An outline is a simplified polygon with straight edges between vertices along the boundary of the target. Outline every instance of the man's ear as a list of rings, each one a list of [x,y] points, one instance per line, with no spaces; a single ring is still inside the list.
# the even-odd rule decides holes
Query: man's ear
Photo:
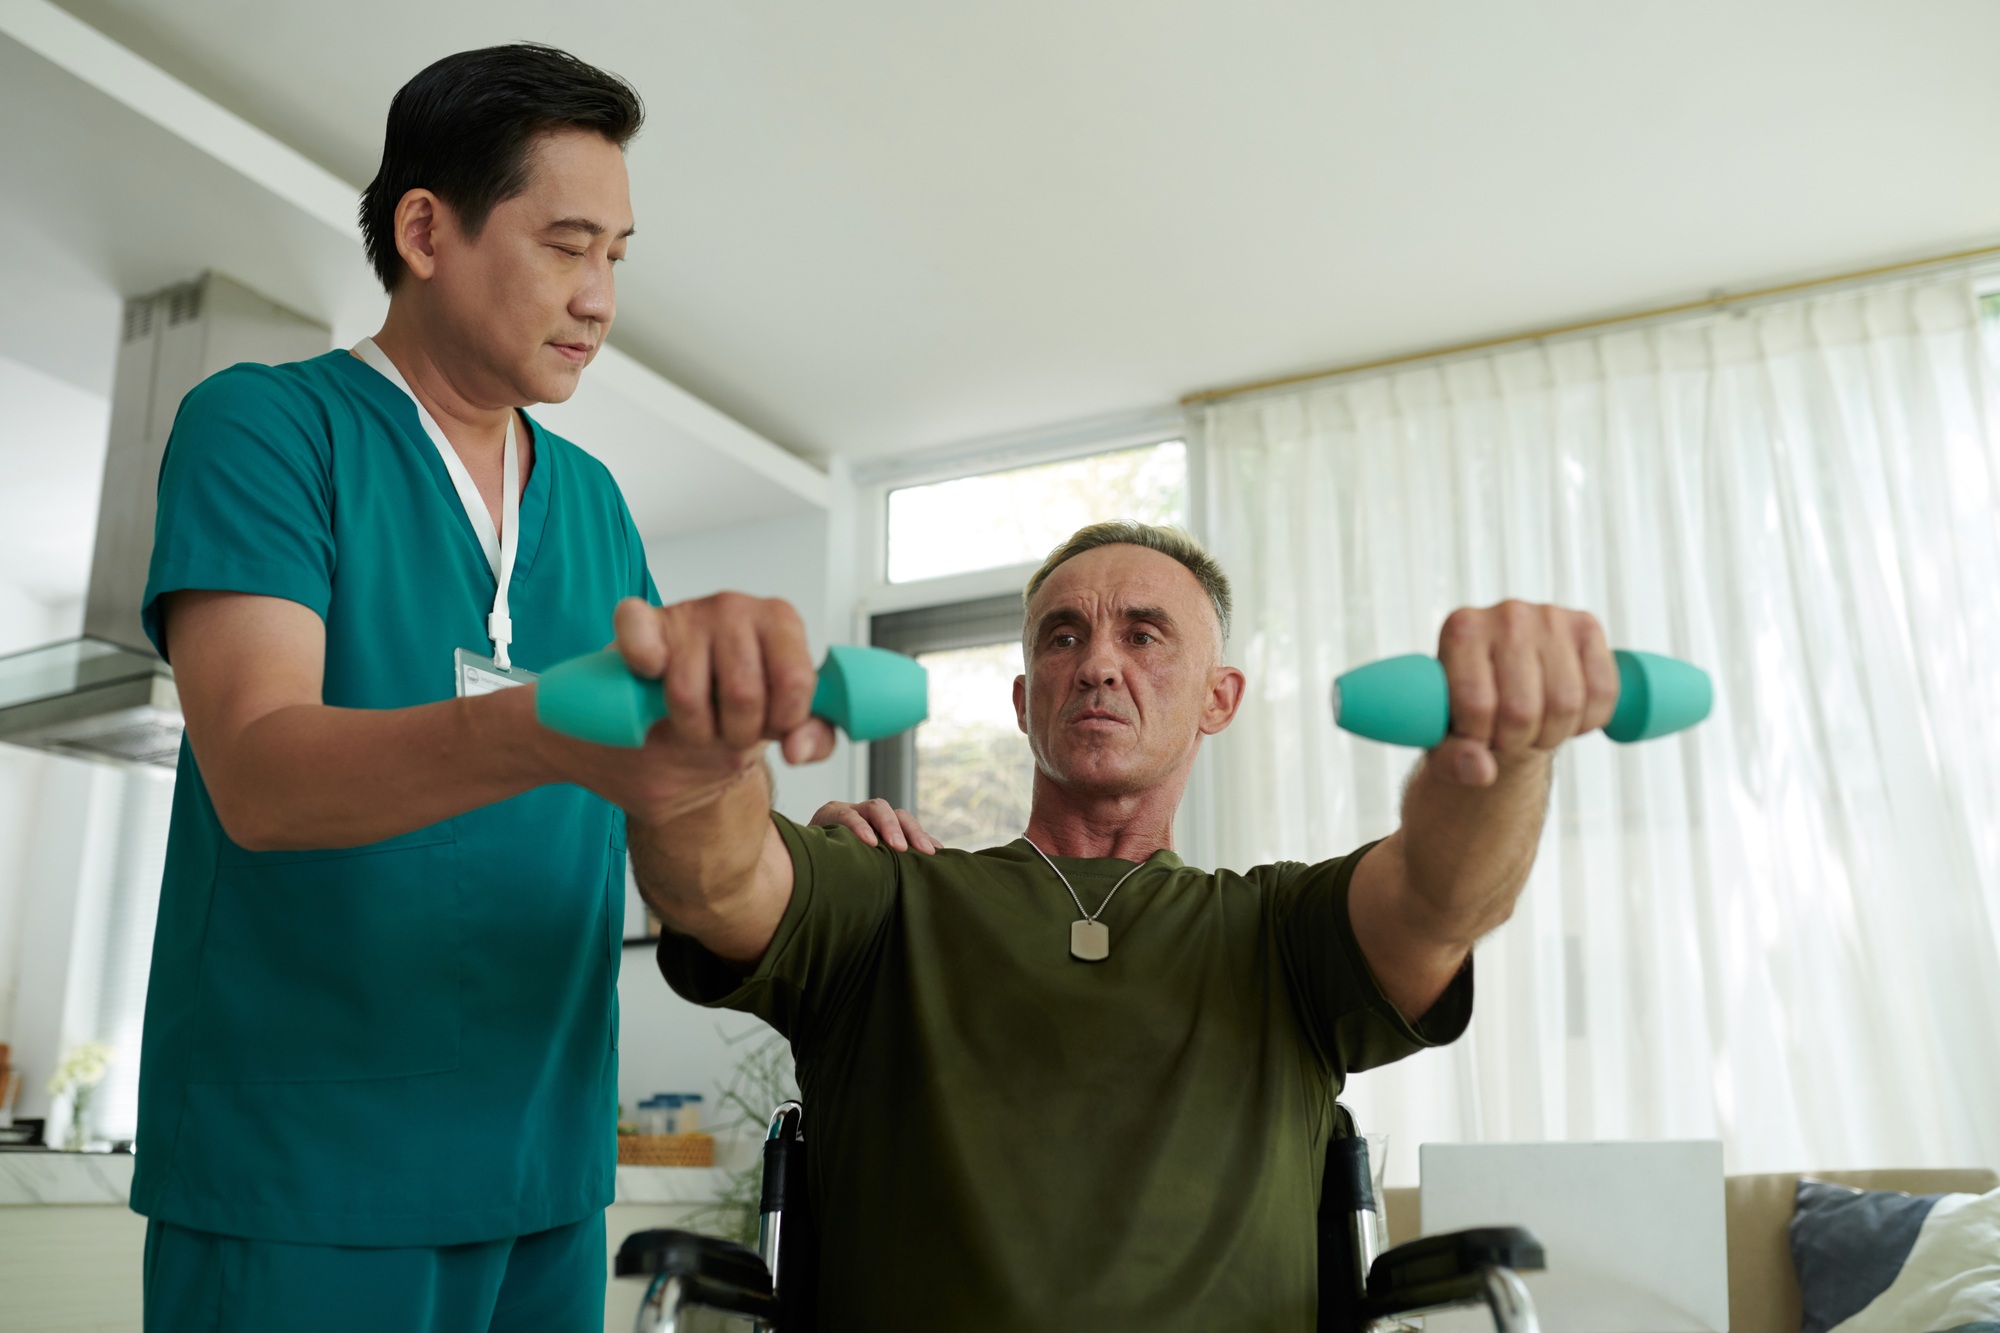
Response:
[[[1025,675],[1017,675],[1013,683],[1012,697],[1017,717],[1017,726],[1023,734],[1027,734],[1027,685]]]
[[[436,272],[438,233],[444,222],[445,207],[442,201],[429,190],[418,187],[405,193],[399,201],[394,216],[394,238],[397,251],[408,271],[420,280],[429,280]]]
[[[1203,735],[1213,735],[1222,731],[1232,722],[1241,704],[1248,680],[1240,669],[1228,665],[1211,669],[1208,697],[1200,729]]]

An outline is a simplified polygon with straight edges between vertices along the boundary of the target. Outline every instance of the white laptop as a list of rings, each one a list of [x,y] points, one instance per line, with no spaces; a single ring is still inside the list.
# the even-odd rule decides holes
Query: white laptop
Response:
[[[1719,1141],[1503,1144],[1423,1144],[1420,1149],[1421,1215],[1426,1236],[1482,1226],[1519,1225],[1533,1232],[1546,1250],[1547,1271],[1524,1274],[1545,1333],[1727,1333],[1728,1297],[1722,1150]],[[1426,1319],[1428,1333],[1493,1328],[1483,1307]]]

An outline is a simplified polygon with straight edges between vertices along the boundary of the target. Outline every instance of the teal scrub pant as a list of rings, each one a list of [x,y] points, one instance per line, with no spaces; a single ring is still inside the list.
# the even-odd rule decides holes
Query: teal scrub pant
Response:
[[[605,1221],[601,1211],[572,1224],[520,1237],[434,1248],[371,1248],[298,1245],[222,1236],[152,1220],[148,1227],[144,1265],[144,1330],[153,1333],[602,1333],[607,1275]]]

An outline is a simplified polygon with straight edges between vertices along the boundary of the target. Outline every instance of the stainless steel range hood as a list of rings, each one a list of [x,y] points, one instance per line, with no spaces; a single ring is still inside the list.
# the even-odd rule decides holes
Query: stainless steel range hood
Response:
[[[0,657],[0,741],[86,758],[174,767],[177,760],[183,724],[171,669],[150,652],[140,653],[103,640],[84,637]]]
[[[183,722],[170,667],[158,658],[144,635],[139,614],[150,560],[158,471],[167,438],[182,397],[208,375],[240,362],[282,363],[324,353],[331,345],[330,330],[267,300],[220,274],[207,273],[202,278],[126,302],[115,376],[104,477],[82,637],[0,657],[0,741],[107,762],[176,765]]]

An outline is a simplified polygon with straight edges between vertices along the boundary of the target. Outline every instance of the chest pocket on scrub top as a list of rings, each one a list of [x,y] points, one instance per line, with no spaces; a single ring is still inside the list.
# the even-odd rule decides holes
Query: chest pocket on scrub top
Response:
[[[335,1081],[395,1077],[447,1071],[458,1065],[461,1016],[462,907],[455,836],[449,825],[426,828],[382,842],[344,850],[251,852],[226,842],[219,857],[200,972],[191,1078],[201,1082]]]

